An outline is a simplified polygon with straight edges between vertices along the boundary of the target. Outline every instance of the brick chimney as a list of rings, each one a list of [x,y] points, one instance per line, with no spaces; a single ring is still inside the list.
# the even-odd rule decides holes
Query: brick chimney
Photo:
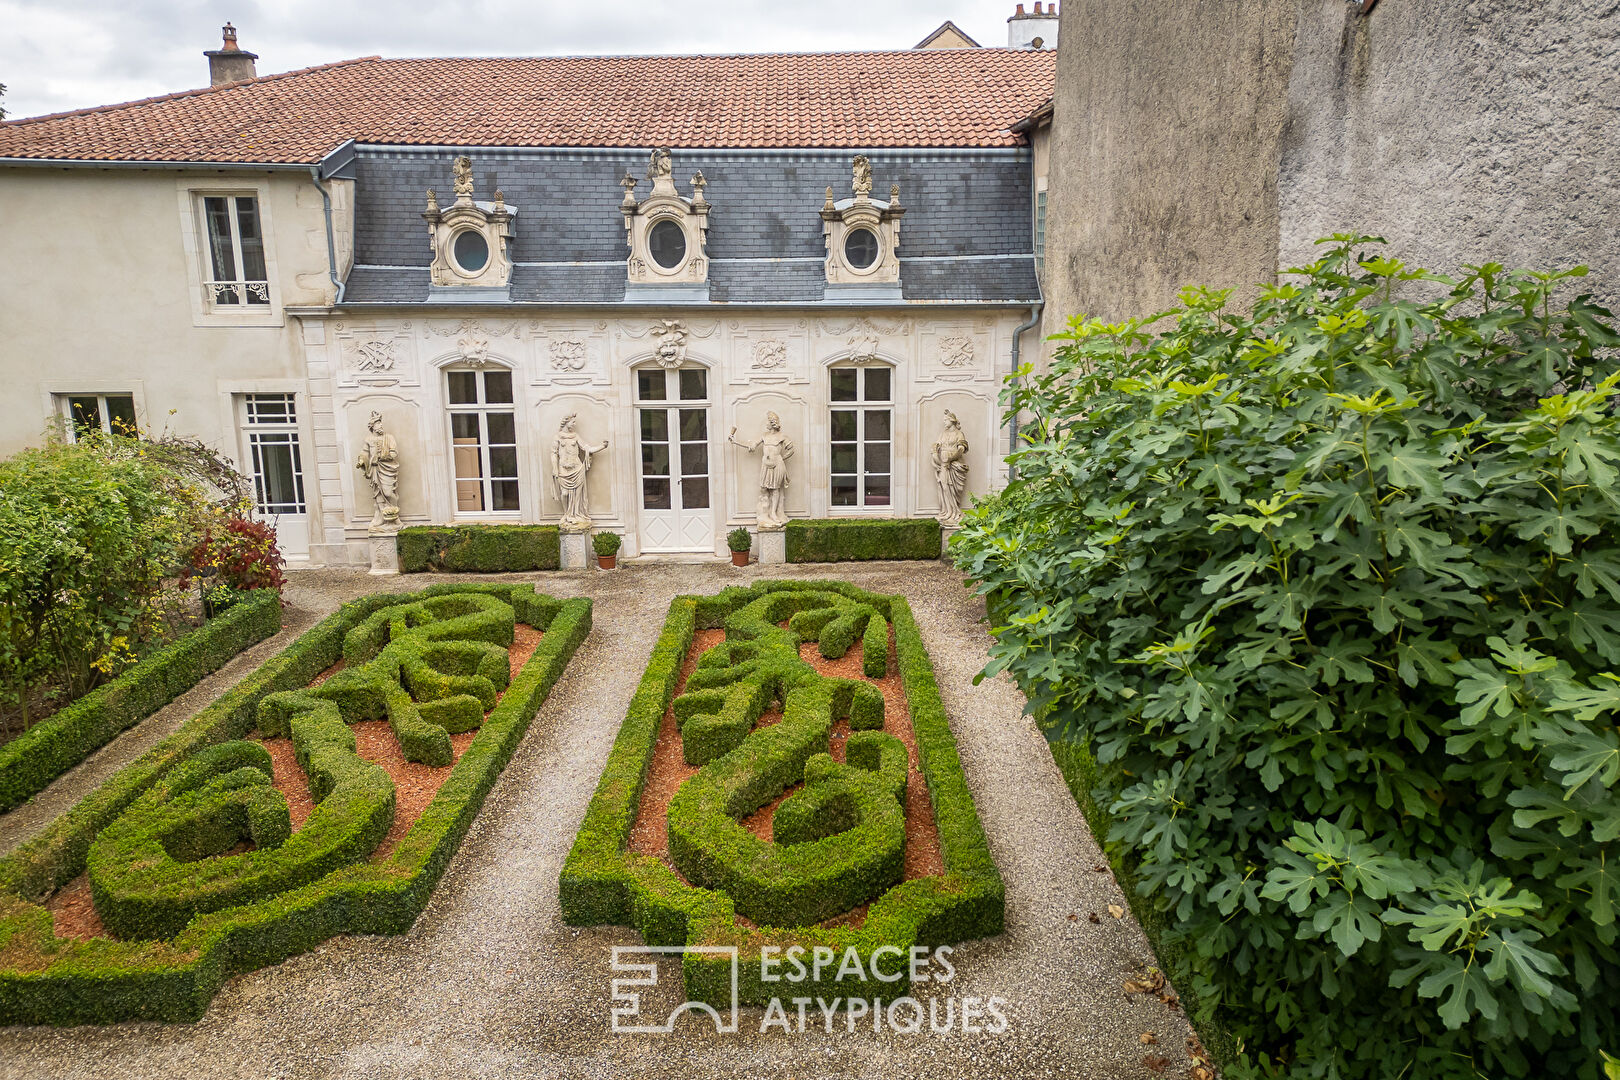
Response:
[[[204,52],[209,61],[210,75],[210,85],[214,86],[256,77],[255,61],[259,56],[251,52],[241,50],[238,45],[236,31],[232,24],[228,23],[222,28],[223,40],[221,49]]]
[[[1008,19],[1008,47],[1016,49],[1056,49],[1058,40],[1059,18],[1058,3],[1047,3],[1037,0],[1033,5],[1033,12],[1026,12],[1025,4],[1019,3],[1013,16]]]

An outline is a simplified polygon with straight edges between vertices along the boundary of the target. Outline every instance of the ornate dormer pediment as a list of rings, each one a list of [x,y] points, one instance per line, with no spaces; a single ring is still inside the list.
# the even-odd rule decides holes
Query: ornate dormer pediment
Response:
[[[434,258],[431,267],[431,283],[435,288],[456,289],[471,288],[506,290],[509,285],[512,266],[509,250],[517,210],[506,205],[502,191],[496,189],[490,202],[475,202],[471,160],[461,155],[453,162],[455,202],[446,209],[441,209],[434,189],[427,190],[427,207],[422,217],[427,221]]]
[[[691,198],[683,197],[675,186],[671,150],[664,148],[652,150],[647,176],[653,187],[646,199],[637,200],[635,179],[628,171],[621,182],[625,192],[620,207],[624,218],[630,252],[626,263],[631,294],[643,291],[658,295],[670,286],[686,286],[685,291],[707,294],[708,266],[706,239],[710,206],[705,197],[706,180],[700,171],[691,176]]]
[[[905,212],[900,203],[898,184],[891,184],[889,201],[871,199],[873,182],[870,161],[864,154],[853,159],[852,197],[835,201],[832,187],[828,187],[821,213],[826,244],[826,278],[829,286],[883,286],[882,291],[897,291],[900,278],[898,251],[900,236],[900,219]]]

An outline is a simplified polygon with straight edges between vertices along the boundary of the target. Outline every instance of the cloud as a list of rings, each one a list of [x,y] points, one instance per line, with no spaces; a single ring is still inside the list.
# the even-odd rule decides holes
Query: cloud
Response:
[[[944,0],[927,5],[849,0],[785,3],[778,0],[728,0],[714,5],[687,0],[478,0],[460,3],[396,0],[386,5],[343,0],[131,0],[0,0],[0,82],[9,86],[4,105],[11,118],[112,103],[206,85],[207,67],[201,51],[219,47],[219,26],[230,20],[238,29],[242,47],[259,54],[258,71],[266,74],[365,55],[522,55],[806,51],[908,48],[947,18],[988,46],[1005,43],[1005,20],[1015,5],[1001,0]]]

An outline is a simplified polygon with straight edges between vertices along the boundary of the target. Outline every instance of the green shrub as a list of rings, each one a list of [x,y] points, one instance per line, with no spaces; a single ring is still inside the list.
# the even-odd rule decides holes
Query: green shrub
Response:
[[[419,914],[481,806],[564,667],[591,628],[590,600],[559,601],[533,593],[531,586],[434,586],[413,596],[381,594],[346,604],[139,761],[114,777],[58,822],[0,862],[0,940],[8,944],[0,965],[0,1024],[61,1024],[197,1020],[226,978],[305,952],[337,933],[402,933]],[[385,859],[342,867],[310,883],[278,892],[253,887],[251,903],[196,914],[173,939],[132,942],[55,940],[50,914],[34,901],[82,871],[92,842],[133,803],[168,804],[262,786],[263,748],[237,741],[251,730],[256,706],[270,692],[302,687],[341,656],[347,633],[378,610],[454,593],[506,596],[521,619],[545,631],[541,641],[443,782],[434,799]],[[171,821],[155,864],[102,867],[137,875],[153,866],[179,889],[194,881],[211,890],[207,864],[180,860],[219,849],[235,832],[262,839],[269,855],[289,849],[310,825],[276,844],[278,815],[264,809],[276,801],[243,797],[254,809],[198,821]],[[353,754],[354,739],[339,717],[333,725],[295,723],[295,747],[311,772],[311,790],[335,799],[342,781],[322,755],[374,768]],[[148,918],[166,919],[150,897],[130,887],[125,893],[145,933]],[[137,843],[137,836],[119,829],[108,842]],[[194,871],[193,876],[163,869],[165,859]],[[121,818],[133,829],[143,816]]]
[[[738,553],[750,551],[752,546],[752,536],[748,529],[740,527],[731,530],[727,535],[728,548],[731,552]]]
[[[622,538],[619,534],[607,531],[597,531],[592,538],[592,548],[599,557],[611,557],[616,555],[622,544]]]
[[[942,945],[1001,932],[1005,893],[977,817],[919,632],[903,598],[877,595],[840,582],[764,582],[749,588],[728,588],[716,597],[676,597],[562,873],[559,901],[570,925],[631,924],[649,945],[732,945],[747,957],[765,945],[855,949],[868,970],[878,948]],[[822,677],[798,657],[798,642],[848,624],[858,612],[861,626],[892,619],[902,677],[924,778],[933,802],[946,873],[903,882],[905,746],[882,732],[883,694],[869,683]],[[683,735],[710,720],[734,739],[678,790],[669,807],[670,856],[688,880],[684,882],[661,861],[626,851],[661,721],[671,702]],[[731,1003],[730,963],[694,953],[682,965],[689,998],[722,1005]],[[795,992],[890,999],[905,994],[910,981],[836,980],[830,970],[820,980],[795,984]],[[806,784],[775,811],[782,844],[764,844],[736,822],[802,780]],[[696,629],[725,625],[728,641],[704,653],[679,699],[672,696]],[[740,965],[739,999],[761,1004],[782,993],[780,984],[762,982],[757,961]],[[812,923],[873,898],[862,927],[817,928]],[[840,716],[853,728],[842,766],[827,756],[828,734]],[[783,702],[782,722],[754,730],[753,722],[775,699]],[[780,928],[751,929],[737,922],[739,914]]]
[[[936,519],[895,519],[833,518],[829,519],[794,519],[787,523],[785,540],[787,561],[791,563],[867,560],[930,560],[939,558],[941,549],[941,527]]]
[[[280,631],[282,605],[276,592],[258,589],[241,597],[228,611],[145,658],[117,678],[57,712],[0,748],[0,811],[9,810],[22,803],[126,729],[139,722],[186,691],[248,647]]]
[[[1010,390],[1009,404],[1032,417],[1012,485],[968,513],[952,553],[988,596],[997,639],[988,672],[1011,671],[1060,734],[1078,739],[1098,760],[1096,801],[1114,820],[1107,839],[1183,950],[1195,995],[1244,1046],[1228,1076],[1596,1076],[1598,1048],[1620,1045],[1620,969],[1615,915],[1620,766],[1615,668],[1620,667],[1620,422],[1611,317],[1585,297],[1559,302],[1554,292],[1582,271],[1532,275],[1484,265],[1451,280],[1363,250],[1368,238],[1338,237],[1321,260],[1262,293],[1248,313],[1224,311],[1225,294],[1190,289],[1163,326],[1076,320],[1050,371]]]
[[[448,572],[493,573],[557,569],[560,564],[560,534],[557,526],[468,524],[449,526],[414,526],[401,529],[396,537],[401,572]]]

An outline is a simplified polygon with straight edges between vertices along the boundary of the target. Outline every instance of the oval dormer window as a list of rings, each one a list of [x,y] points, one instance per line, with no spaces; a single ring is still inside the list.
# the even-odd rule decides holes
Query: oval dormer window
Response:
[[[476,274],[484,269],[489,260],[489,248],[487,240],[481,232],[469,229],[458,233],[453,242],[453,256],[458,268],[465,274]]]
[[[878,260],[879,244],[877,236],[871,230],[862,228],[851,231],[846,238],[844,248],[845,258],[850,267],[857,270],[869,269]]]
[[[679,223],[666,219],[654,224],[649,235],[649,249],[653,259],[662,269],[669,270],[677,268],[685,258],[686,250],[685,231]]]

